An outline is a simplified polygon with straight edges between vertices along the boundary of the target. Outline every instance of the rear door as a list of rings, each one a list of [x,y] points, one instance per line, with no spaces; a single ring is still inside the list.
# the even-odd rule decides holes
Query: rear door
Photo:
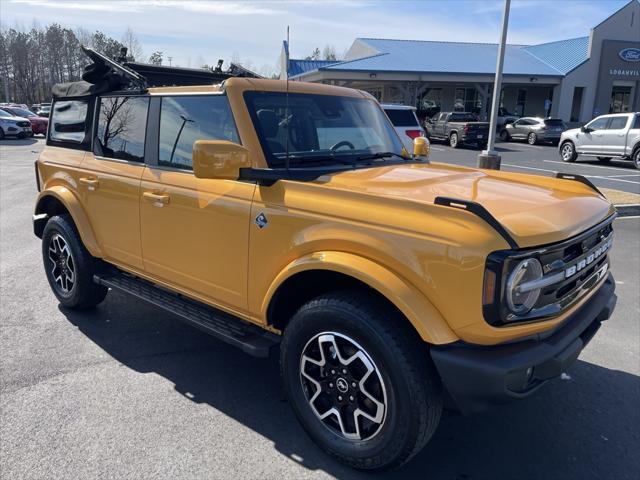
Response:
[[[83,173],[79,180],[80,198],[95,234],[107,260],[120,265],[138,269],[142,268],[142,261],[140,239],[140,221],[139,198],[140,180],[144,169],[145,141],[149,96],[107,96],[99,98],[96,109],[92,150],[86,154],[82,165]]]
[[[196,140],[210,139],[225,140],[240,143],[227,97],[220,95],[188,95],[152,97],[150,120],[152,135],[149,144],[150,156],[142,178],[140,198],[141,238],[145,271],[167,284],[202,300],[233,311],[246,308],[247,272],[247,255],[251,205],[255,184],[229,180],[195,178],[192,169],[192,147]]]
[[[633,120],[633,115],[617,115],[615,116],[611,116],[606,128],[602,133],[602,139],[600,145],[600,151],[609,155],[616,156],[620,156],[624,155],[625,148],[628,130],[630,127],[629,123]]]

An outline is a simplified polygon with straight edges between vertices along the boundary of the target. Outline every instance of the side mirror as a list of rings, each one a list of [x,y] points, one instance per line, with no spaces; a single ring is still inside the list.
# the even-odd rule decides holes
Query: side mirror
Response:
[[[589,133],[593,131],[594,130],[590,128],[585,126],[583,126],[579,129],[584,133]]]
[[[420,137],[414,138],[413,143],[413,157],[422,159],[427,160],[429,156],[430,152],[430,145],[429,140],[425,137]]]
[[[238,180],[240,169],[251,166],[248,149],[238,144],[229,141],[217,140],[197,140],[193,146],[192,158],[194,175],[198,178]]]

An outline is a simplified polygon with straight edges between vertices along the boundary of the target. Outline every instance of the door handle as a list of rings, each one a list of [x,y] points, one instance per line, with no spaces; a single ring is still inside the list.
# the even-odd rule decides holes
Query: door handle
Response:
[[[154,206],[158,207],[162,207],[165,205],[169,204],[169,199],[170,199],[169,195],[165,194],[158,194],[151,192],[144,192],[142,197],[151,202]]]
[[[79,181],[82,184],[86,185],[89,191],[93,191],[97,189],[99,185],[99,181],[97,179],[87,178],[80,178]]]

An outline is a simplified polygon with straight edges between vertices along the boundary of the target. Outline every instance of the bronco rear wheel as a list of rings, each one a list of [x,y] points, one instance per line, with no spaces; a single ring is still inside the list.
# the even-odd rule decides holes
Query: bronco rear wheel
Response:
[[[459,145],[459,141],[458,134],[455,132],[454,132],[450,134],[449,141],[449,145],[453,148],[457,148]]]
[[[46,275],[53,292],[61,304],[69,308],[78,309],[89,308],[95,306],[103,301],[109,289],[95,283],[92,278],[99,268],[99,260],[91,256],[82,243],[75,226],[69,215],[53,216],[47,223],[44,229],[42,239],[42,254]]]
[[[347,465],[364,470],[375,470],[398,467],[406,462],[424,446],[436,429],[442,410],[441,383],[429,358],[426,346],[406,324],[400,323],[399,314],[377,298],[360,291],[347,291],[320,296],[304,305],[294,316],[285,331],[281,349],[281,371],[287,396],[301,424],[317,444],[329,454]]]

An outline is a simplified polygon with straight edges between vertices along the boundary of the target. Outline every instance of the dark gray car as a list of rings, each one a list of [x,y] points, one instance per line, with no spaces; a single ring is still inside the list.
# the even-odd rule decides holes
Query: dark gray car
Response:
[[[500,137],[503,141],[516,140],[526,140],[529,144],[533,145],[539,142],[551,142],[555,144],[559,142],[561,135],[566,129],[564,122],[560,119],[555,118],[523,117],[511,123],[504,125],[500,132]]]

